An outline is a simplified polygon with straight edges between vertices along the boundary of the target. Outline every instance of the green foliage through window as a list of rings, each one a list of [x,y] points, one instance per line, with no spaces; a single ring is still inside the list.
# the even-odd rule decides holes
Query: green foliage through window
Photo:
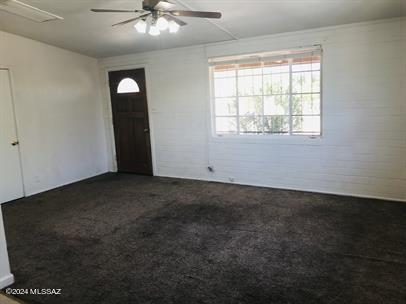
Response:
[[[298,56],[281,60],[274,60],[240,64],[217,65],[213,67],[215,125],[217,134],[254,134],[258,135],[277,134],[295,135],[299,134],[308,135],[320,135],[321,103],[321,72],[320,55],[308,54],[302,57]]]

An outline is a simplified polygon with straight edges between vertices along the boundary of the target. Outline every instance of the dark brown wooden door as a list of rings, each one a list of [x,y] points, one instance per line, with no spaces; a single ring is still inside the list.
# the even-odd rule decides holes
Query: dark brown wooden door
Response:
[[[145,69],[135,69],[133,70],[128,70],[109,72],[109,78],[111,97],[116,151],[118,170],[120,172],[125,172],[152,175],[152,166],[150,137],[145,74]],[[120,89],[125,82],[129,82],[128,78],[135,81],[139,88],[139,92],[133,93],[118,93],[118,89],[121,82]],[[124,91],[127,91],[128,86],[124,86]]]

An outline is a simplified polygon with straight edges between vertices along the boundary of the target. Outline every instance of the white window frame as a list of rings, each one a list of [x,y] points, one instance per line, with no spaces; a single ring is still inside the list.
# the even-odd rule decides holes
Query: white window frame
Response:
[[[230,138],[231,139],[244,139],[260,140],[279,139],[299,138],[306,139],[321,139],[323,134],[323,51],[321,45],[314,45],[316,46],[295,48],[279,51],[263,53],[237,55],[233,56],[209,58],[209,72],[210,94],[210,111],[211,129],[212,137],[216,139]],[[290,52],[300,55],[304,55],[313,52],[311,51],[316,51],[320,57],[320,133],[311,135],[305,134],[292,133],[292,119],[294,115],[292,115],[292,70],[291,59],[289,59],[290,90],[289,97],[289,134],[239,134],[239,118],[240,120],[239,109],[238,82],[238,77],[236,74],[236,85],[237,95],[236,93],[237,111],[236,115],[237,119],[237,134],[218,134],[216,128],[215,94],[214,79],[214,71],[213,66],[217,64],[235,63],[237,61],[256,62],[248,58],[256,57],[277,60],[283,58],[290,58]]]

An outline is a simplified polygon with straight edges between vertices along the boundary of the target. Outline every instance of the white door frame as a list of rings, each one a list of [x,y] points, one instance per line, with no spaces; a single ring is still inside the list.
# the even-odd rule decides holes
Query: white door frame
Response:
[[[106,126],[108,134],[108,141],[110,141],[111,160],[113,165],[113,171],[117,172],[118,165],[117,167],[116,151],[114,130],[112,109],[111,100],[111,94],[109,82],[109,72],[125,70],[139,69],[143,68],[145,71],[145,76],[147,95],[148,119],[150,132],[149,132],[151,147],[151,154],[152,162],[153,176],[157,176],[156,153],[154,134],[154,127],[152,115],[151,105],[150,88],[151,90],[150,81],[150,74],[148,64],[138,64],[136,65],[125,65],[115,66],[109,67],[104,69],[104,83],[103,87],[107,89],[103,92],[107,97],[103,99],[106,101],[105,108],[107,112],[105,114]]]
[[[11,99],[12,107],[12,111],[14,126],[16,134],[16,139],[19,143],[17,147],[19,163],[22,186],[22,190],[23,196],[24,198],[26,195],[26,189],[25,185],[24,174],[22,158],[22,151],[18,125],[17,120],[17,115],[15,103],[14,83],[13,78],[13,74],[11,68],[3,66],[0,66],[0,70],[7,71],[8,71]],[[4,203],[5,202],[0,202],[0,204]]]

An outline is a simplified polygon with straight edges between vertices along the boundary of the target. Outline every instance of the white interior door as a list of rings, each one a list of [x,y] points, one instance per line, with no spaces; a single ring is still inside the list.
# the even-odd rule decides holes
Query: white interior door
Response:
[[[24,196],[21,168],[19,149],[19,145],[17,135],[13,102],[9,70],[5,69],[0,69],[0,203],[1,203],[20,198]]]

